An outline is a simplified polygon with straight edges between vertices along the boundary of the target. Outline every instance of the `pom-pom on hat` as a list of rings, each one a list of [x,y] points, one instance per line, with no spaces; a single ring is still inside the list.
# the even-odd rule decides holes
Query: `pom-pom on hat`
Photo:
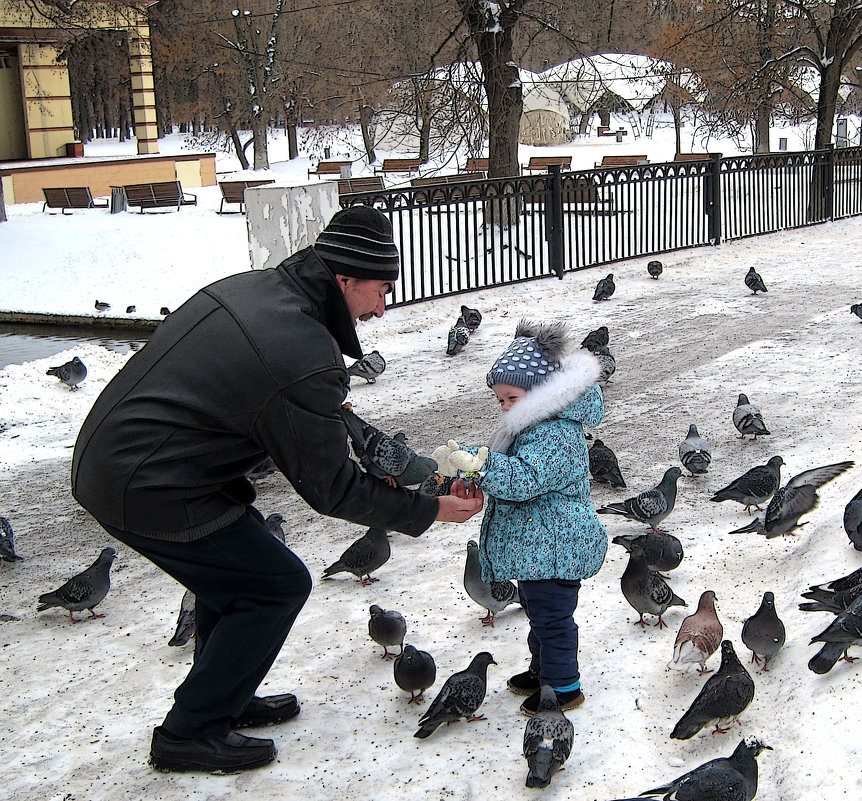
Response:
[[[527,320],[521,320],[516,328],[514,340],[506,350],[496,361],[487,375],[487,384],[490,388],[499,383],[520,387],[528,391],[562,368],[561,360],[569,340],[569,329],[565,322],[541,323],[537,324]]]
[[[365,206],[353,206],[336,213],[317,238],[314,249],[333,273],[359,278],[395,281],[399,275],[399,253],[392,236],[392,229],[389,220],[379,210]]]

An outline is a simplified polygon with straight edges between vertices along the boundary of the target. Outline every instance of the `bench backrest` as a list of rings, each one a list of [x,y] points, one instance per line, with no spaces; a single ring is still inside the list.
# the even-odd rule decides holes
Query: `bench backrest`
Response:
[[[233,203],[240,203],[244,202],[244,192],[246,188],[251,187],[271,184],[274,183],[274,179],[262,179],[260,180],[236,181],[230,180],[219,182],[222,195],[225,201]]]
[[[93,206],[94,202],[89,187],[58,187],[54,188],[43,188],[46,205],[51,208],[89,208]]]
[[[612,166],[635,166],[647,162],[648,160],[646,155],[607,155],[603,157],[600,167]]]
[[[392,158],[390,159],[384,159],[381,169],[385,172],[391,171],[394,172],[410,172],[418,170],[420,166],[420,158]]]
[[[528,170],[541,169],[548,169],[546,167],[558,165],[562,168],[569,169],[571,165],[571,156],[532,156],[527,166]]]
[[[485,157],[474,157],[472,158],[468,158],[465,167],[465,172],[483,172],[487,173],[489,169],[489,158]]]
[[[336,160],[334,161],[319,161],[315,170],[310,173],[313,174],[328,174],[341,175],[341,168],[351,166],[352,162],[349,160]]]
[[[179,181],[162,182],[130,185],[125,185],[124,189],[128,205],[153,206],[180,205],[182,197],[182,189]]]
[[[711,156],[707,153],[676,153],[673,160],[675,162],[709,160]]]
[[[370,176],[355,178],[338,180],[338,190],[339,194],[347,194],[370,191],[384,190],[383,178]]]

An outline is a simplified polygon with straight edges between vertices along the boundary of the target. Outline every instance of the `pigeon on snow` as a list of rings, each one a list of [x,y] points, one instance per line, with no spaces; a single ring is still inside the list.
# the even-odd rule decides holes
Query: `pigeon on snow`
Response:
[[[741,638],[743,643],[752,653],[751,662],[759,665],[763,660],[762,671],[767,671],[769,662],[785,643],[785,628],[783,623],[779,618],[775,609],[774,594],[768,590],[763,596],[761,604],[756,613],[744,621]]]
[[[598,514],[614,514],[649,525],[654,532],[667,533],[662,529],[658,528],[658,524],[662,522],[671,512],[675,505],[677,490],[677,481],[683,471],[677,467],[671,467],[666,471],[657,487],[641,492],[636,496],[620,502],[607,504],[596,510]]]
[[[682,464],[693,476],[705,474],[708,470],[711,460],[711,448],[708,442],[699,435],[696,425],[691,423],[686,437],[679,445],[679,457]]]
[[[136,312],[136,306],[134,305],[131,305],[127,306],[126,311],[127,314],[131,314]]]
[[[628,552],[635,543],[642,548],[648,568],[657,573],[673,570],[681,563],[684,553],[681,543],[678,538],[671,534],[648,531],[641,534],[616,535],[611,542],[623,546]]]
[[[757,518],[748,525],[729,533],[757,532],[771,538],[784,534],[792,534],[795,528],[800,527],[799,518],[811,511],[817,506],[819,499],[816,490],[855,465],[853,461],[846,461],[805,471],[795,476],[776,492],[770,501],[763,516]]]
[[[827,589],[828,585],[814,585],[800,595],[805,598],[810,599],[808,602],[799,604],[799,609],[803,611],[827,611],[836,615],[846,610],[858,598],[862,595],[862,582],[844,590]]]
[[[14,535],[12,526],[10,522],[6,517],[0,516],[0,568],[6,562],[22,561],[22,558],[15,552],[14,541]]]
[[[523,753],[529,767],[525,786],[543,788],[550,784],[552,776],[560,770],[571,752],[574,738],[574,726],[561,710],[556,693],[550,685],[542,685],[538,711],[527,721],[523,742]]]
[[[723,757],[710,760],[666,784],[641,793],[638,798],[620,799],[615,801],[642,801],[646,796],[662,797],[663,801],[752,801],[756,794],[758,785],[758,768],[756,757],[764,750],[774,750],[755,737],[750,736],[741,740],[730,757]]]
[[[822,647],[808,663],[809,669],[818,674],[824,674],[830,671],[841,657],[848,662],[856,661],[856,657],[850,657],[847,652],[850,647],[862,643],[862,595],[850,604],[848,608],[838,614],[824,631],[811,639],[810,644],[823,643]]]
[[[394,679],[398,687],[403,690],[411,693],[411,697],[408,703],[419,703],[424,699],[423,695],[425,690],[433,685],[436,679],[436,665],[432,656],[427,652],[408,644],[403,646],[402,653],[396,656],[393,665]]]
[[[378,350],[373,350],[369,354],[365,354],[347,369],[348,374],[352,377],[360,377],[365,379],[367,383],[375,383],[376,379],[384,372],[386,365],[386,361],[380,354]]]
[[[465,590],[471,599],[487,610],[488,614],[480,620],[484,626],[494,626],[495,616],[507,606],[514,603],[519,603],[519,594],[517,586],[512,581],[505,581],[486,583],[482,578],[479,560],[478,545],[473,539],[467,543],[467,553],[463,581]]]
[[[744,439],[747,435],[751,435],[754,441],[758,436],[769,435],[759,408],[751,403],[746,395],[742,393],[738,395],[738,402],[732,413],[732,420],[734,425],[740,433],[740,439]]]
[[[469,307],[465,305],[462,305],[460,310],[461,314],[461,318],[471,333],[475,332],[481,323],[482,319],[482,315],[480,311]]]
[[[751,469],[714,494],[709,500],[716,502],[732,500],[744,505],[747,512],[754,506],[758,512],[764,510],[759,506],[769,500],[778,488],[780,483],[780,469],[784,462],[780,456],[772,456],[765,465],[759,465]]]
[[[404,487],[419,484],[437,471],[437,463],[433,459],[419,455],[408,446],[404,434],[400,432],[390,436],[356,415],[352,410],[351,404],[347,403],[342,406],[341,413],[346,425],[353,449],[361,464],[368,473],[384,480],[392,486]]]
[[[93,618],[100,618],[104,616],[96,613],[93,608],[103,601],[110,588],[110,570],[117,553],[113,547],[105,547],[94,563],[82,572],[74,576],[57,589],[41,595],[38,600],[37,612],[54,607],[66,608],[71,623],[79,622],[72,613],[76,611],[89,610]]]
[[[424,739],[431,735],[441,724],[454,722],[463,717],[469,722],[483,720],[484,716],[474,715],[485,698],[487,686],[487,669],[490,664],[497,664],[489,652],[484,651],[477,654],[466,669],[452,674],[446,681],[426,712],[419,720],[419,728],[414,737]]]
[[[647,267],[648,274],[654,279],[658,279],[658,277],[662,274],[663,266],[661,262],[656,260],[651,260],[653,261],[648,262]]]
[[[111,307],[110,303],[99,301],[97,298],[95,301],[94,307],[99,313],[104,312],[110,309]]]
[[[383,659],[391,659],[395,654],[388,652],[388,646],[399,646],[403,654],[403,642],[406,635],[406,621],[402,614],[394,610],[385,610],[375,604],[370,607],[370,616],[368,626],[369,634],[373,640],[384,648]]]
[[[691,738],[707,725],[715,724],[714,733],[725,733],[734,721],[738,721],[741,714],[749,705],[754,697],[755,687],[753,680],[738,658],[730,641],[725,639],[721,644],[722,661],[718,671],[708,678],[689,708],[676,725],[670,735],[672,739],[686,740]]]
[[[470,334],[470,330],[463,317],[459,317],[448,333],[446,354],[450,356],[456,355],[462,351],[469,341]]]
[[[638,544],[633,543],[629,550],[629,561],[621,577],[620,584],[624,596],[629,603],[639,614],[639,620],[634,623],[643,627],[647,625],[643,618],[644,613],[658,616],[657,626],[661,628],[667,625],[663,620],[663,615],[670,606],[687,606],[686,602],[675,594],[659,575],[648,568],[643,550]]]
[[[606,483],[615,488],[626,488],[626,484],[622,476],[615,453],[601,439],[595,439],[589,450],[589,470],[594,479],[602,483]]]
[[[175,631],[173,637],[169,640],[168,645],[177,647],[185,645],[196,634],[196,595],[189,590],[186,590],[182,598]]]
[[[843,526],[851,542],[856,550],[862,550],[862,489],[846,505],[843,517]]]
[[[853,304],[850,308],[850,312],[861,319],[862,319],[862,304]]]
[[[714,591],[706,591],[701,594],[696,612],[684,619],[677,634],[674,646],[673,658],[668,664],[669,668],[683,671],[695,664],[699,664],[698,673],[702,675],[713,672],[706,668],[706,662],[718,648],[722,640],[723,627],[716,614],[715,605],[716,597]]]
[[[599,280],[594,291],[593,300],[596,301],[608,300],[615,292],[614,274],[610,274],[605,278]]]
[[[768,291],[760,275],[756,272],[754,267],[752,266],[749,270],[744,279],[745,285],[756,295],[758,291],[766,293]]]
[[[273,513],[266,517],[265,521],[268,528],[274,537],[284,543],[285,543],[285,534],[281,524],[286,520],[280,513]]]
[[[600,374],[596,382],[601,386],[605,386],[611,377],[615,373],[616,367],[616,362],[614,357],[609,350],[607,346],[599,346],[594,353],[600,366]]]
[[[360,585],[364,586],[379,580],[370,575],[372,571],[378,569],[390,558],[391,550],[386,530],[370,527],[363,536],[351,544],[344,552],[338,560],[325,569],[322,577],[326,578],[341,572],[349,572],[358,577]]]
[[[75,356],[73,359],[67,362],[62,365],[51,367],[45,372],[48,375],[56,376],[60,381],[68,386],[71,392],[76,390],[81,382],[83,382],[87,375],[87,368],[79,357]]]
[[[597,348],[601,346],[607,346],[609,343],[609,334],[607,326],[600,326],[598,329],[590,331],[579,346],[588,350],[593,353],[597,353]]]

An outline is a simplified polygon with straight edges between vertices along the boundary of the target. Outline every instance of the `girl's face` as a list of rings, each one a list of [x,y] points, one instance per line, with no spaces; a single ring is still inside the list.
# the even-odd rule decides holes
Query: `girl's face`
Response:
[[[523,388],[501,383],[497,383],[492,388],[500,403],[502,412],[506,412],[511,408],[522,398],[527,394],[527,390]]]

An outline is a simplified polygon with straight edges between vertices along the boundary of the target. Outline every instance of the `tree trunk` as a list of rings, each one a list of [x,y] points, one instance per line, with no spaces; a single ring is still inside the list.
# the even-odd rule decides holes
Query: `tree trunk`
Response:
[[[817,107],[817,119],[814,149],[824,149],[832,142],[832,128],[837,107],[838,92],[842,66],[837,59],[833,59],[822,72]]]
[[[255,115],[252,119],[252,129],[254,144],[254,170],[269,169],[267,137],[267,129],[266,118],[262,115]]]
[[[763,102],[756,107],[754,122],[754,153],[768,153],[770,150],[770,143],[769,138],[771,119],[771,109],[768,102]]]
[[[360,126],[368,165],[376,161],[376,155],[374,147],[374,140],[371,128],[373,120],[373,108],[363,103],[360,107]]]
[[[5,196],[2,181],[0,178],[0,222],[4,222],[7,221],[5,202]]]
[[[294,123],[286,123],[287,135],[288,139],[289,155],[290,160],[296,159],[299,155],[298,144],[297,125]]]
[[[245,153],[244,148],[240,140],[238,132],[236,128],[235,123],[231,122],[229,126],[229,132],[234,148],[235,152],[243,170],[249,170],[249,163]]]

